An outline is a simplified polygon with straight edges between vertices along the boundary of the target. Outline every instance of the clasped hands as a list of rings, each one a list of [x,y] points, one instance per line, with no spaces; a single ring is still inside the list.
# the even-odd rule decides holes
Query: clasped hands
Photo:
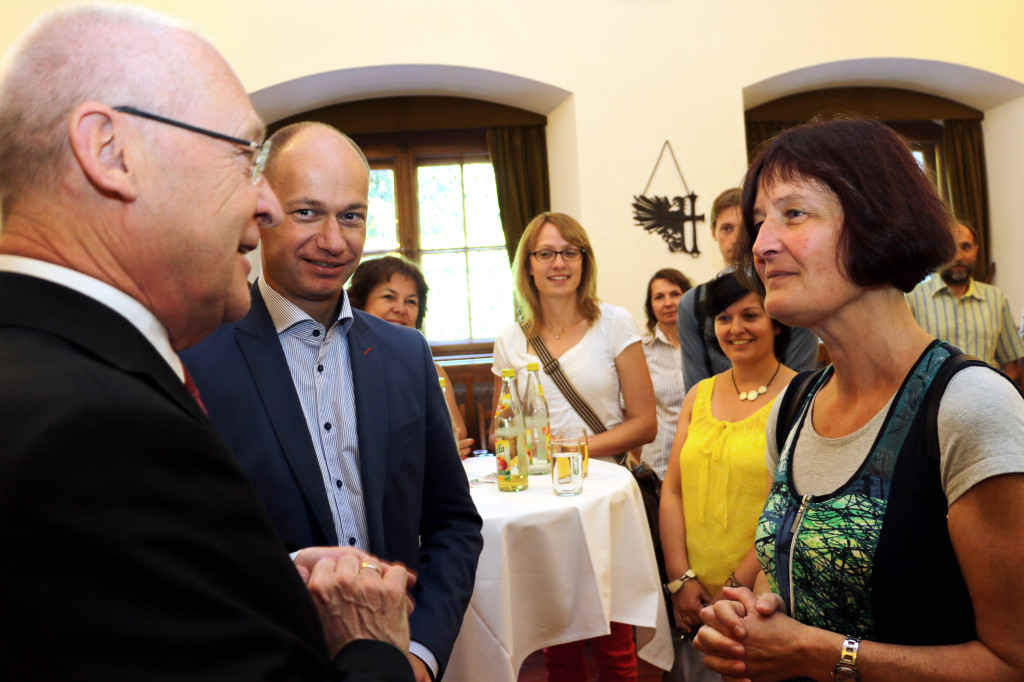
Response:
[[[714,596],[710,595],[698,578],[687,580],[684,584],[672,597],[676,625],[688,633],[695,633],[702,625],[701,611],[708,606],[724,599],[728,599],[723,590],[730,589],[725,587],[719,589]]]
[[[796,652],[803,625],[786,615],[786,608],[780,596],[769,591],[757,597],[749,588],[725,588],[722,592],[724,598],[704,607],[699,614],[704,624],[698,631],[694,641],[696,648],[705,654],[704,664],[710,669],[721,674],[726,681],[766,682],[799,676]]]
[[[294,563],[308,589],[321,617],[330,656],[334,657],[343,647],[355,640],[371,639],[390,643],[406,653],[409,647],[409,617],[414,607],[408,591],[415,584],[416,576],[398,564],[390,564],[360,550],[349,547],[313,547],[301,550],[294,558]]]

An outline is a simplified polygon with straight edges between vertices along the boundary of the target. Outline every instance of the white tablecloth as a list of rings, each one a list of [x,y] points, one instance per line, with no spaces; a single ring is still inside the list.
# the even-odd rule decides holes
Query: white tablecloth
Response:
[[[641,495],[630,473],[621,466],[591,460],[581,496],[563,498],[553,495],[549,476],[531,476],[528,490],[514,493],[498,492],[495,484],[473,484],[472,496],[483,519],[484,550],[481,554],[474,592],[444,677],[445,682],[515,682],[522,662],[529,654],[546,646],[608,634],[610,620],[636,626],[640,657],[665,670],[672,668],[673,654],[668,621]],[[466,459],[468,472],[484,466],[493,472],[493,458]]]

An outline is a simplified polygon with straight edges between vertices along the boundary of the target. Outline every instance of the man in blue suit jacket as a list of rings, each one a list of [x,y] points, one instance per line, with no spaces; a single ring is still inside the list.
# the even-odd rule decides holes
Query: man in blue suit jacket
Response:
[[[416,608],[410,620],[411,658],[419,681],[441,676],[473,589],[477,559],[482,546],[481,526],[458,455],[428,344],[419,333],[351,309],[342,287],[358,264],[364,244],[369,172],[365,159],[353,142],[332,128],[318,124],[299,124],[280,130],[272,139],[266,174],[285,211],[282,225],[261,232],[264,273],[251,289],[252,308],[239,322],[222,325],[211,337],[183,355],[212,418],[246,470],[290,551],[317,545],[353,545],[418,571]]]

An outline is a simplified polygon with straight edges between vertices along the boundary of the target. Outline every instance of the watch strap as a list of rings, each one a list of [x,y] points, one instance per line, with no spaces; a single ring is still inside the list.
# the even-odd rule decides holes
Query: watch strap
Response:
[[[852,636],[847,636],[844,641],[842,647],[839,660],[833,670],[832,675],[833,680],[845,682],[859,680],[859,676],[857,666],[857,661],[860,639]]]

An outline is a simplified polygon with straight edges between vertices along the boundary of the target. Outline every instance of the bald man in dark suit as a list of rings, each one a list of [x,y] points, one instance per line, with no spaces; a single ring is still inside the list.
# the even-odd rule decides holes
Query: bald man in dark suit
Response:
[[[295,566],[238,464],[189,390],[177,353],[248,309],[245,253],[257,245],[257,228],[280,224],[281,207],[261,176],[261,122],[231,68],[209,44],[165,17],[132,8],[81,5],[46,16],[7,57],[0,98],[0,485],[0,680],[207,680],[214,681],[293,680],[404,681],[414,679],[404,651],[408,645],[409,581],[406,571],[354,550],[318,550],[301,554]]]

